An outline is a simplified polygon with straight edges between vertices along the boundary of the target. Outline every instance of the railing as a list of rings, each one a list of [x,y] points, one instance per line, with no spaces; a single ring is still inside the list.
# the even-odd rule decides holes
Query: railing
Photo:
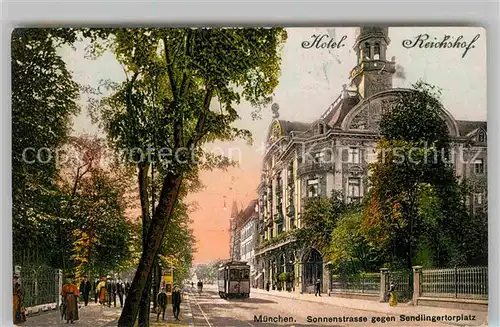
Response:
[[[310,163],[306,163],[301,165],[298,170],[298,174],[301,175],[312,172],[321,172],[332,171],[334,166],[334,163],[326,162],[321,162],[319,163],[314,162]]]
[[[488,299],[488,267],[456,267],[458,268],[434,269],[422,269],[421,284],[422,296],[431,297],[445,297],[465,299]]]
[[[21,267],[21,283],[23,291],[23,305],[26,307],[31,307],[44,304],[57,303],[59,290],[58,291],[59,275],[57,270],[45,266],[33,267],[23,266],[25,267]]]
[[[341,292],[364,293],[376,294],[380,293],[380,273],[373,273],[373,274],[353,276],[331,275],[330,292]]]

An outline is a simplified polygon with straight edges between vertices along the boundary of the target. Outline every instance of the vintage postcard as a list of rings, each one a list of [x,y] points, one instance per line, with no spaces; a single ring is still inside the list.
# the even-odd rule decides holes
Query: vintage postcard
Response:
[[[337,28],[72,28],[15,29],[12,34],[13,323],[29,326],[60,326],[72,323],[87,326],[477,326],[488,325],[488,263],[486,30],[479,27],[402,27],[361,25]]]

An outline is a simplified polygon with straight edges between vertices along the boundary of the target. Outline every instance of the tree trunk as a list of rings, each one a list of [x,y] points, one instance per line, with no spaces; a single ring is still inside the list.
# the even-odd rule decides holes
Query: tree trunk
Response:
[[[155,265],[155,272],[154,276],[155,276],[153,288],[153,304],[154,308],[157,308],[157,294],[159,294],[160,287],[161,281],[161,268],[159,264],[158,259]]]
[[[118,323],[118,327],[132,327],[134,323],[138,313],[141,296],[147,283],[147,280],[152,271],[154,262],[161,244],[163,240],[165,232],[178,196],[179,190],[182,180],[182,175],[169,172],[166,177],[163,184],[158,205],[153,216],[147,236],[144,243],[143,252],[135,275],[130,288],[129,295],[126,299],[124,307]]]
[[[138,316],[139,322],[139,327],[148,327],[149,325],[151,294],[152,278],[151,273],[147,280],[146,286],[143,291],[139,305],[139,318]]]

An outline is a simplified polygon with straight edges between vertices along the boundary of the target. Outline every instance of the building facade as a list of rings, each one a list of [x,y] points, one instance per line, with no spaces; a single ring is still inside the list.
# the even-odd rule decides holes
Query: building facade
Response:
[[[369,172],[368,164],[377,161],[375,147],[380,137],[378,123],[382,113],[389,110],[398,97],[414,90],[392,87],[392,78],[395,71],[395,59],[387,60],[387,47],[389,43],[388,28],[374,27],[361,27],[354,46],[357,57],[357,65],[350,71],[350,85],[344,85],[340,94],[319,119],[311,123],[283,121],[276,117],[270,124],[258,193],[259,212],[258,245],[256,252],[257,286],[263,288],[268,281],[272,284],[276,277],[283,272],[291,274],[294,278],[293,287],[295,291],[312,292],[317,279],[322,280],[322,288],[326,290],[329,278],[323,253],[314,248],[297,248],[289,232],[301,227],[301,217],[306,199],[319,196],[330,196],[332,190],[341,191],[347,202],[358,201],[367,193]],[[452,158],[456,174],[477,186],[475,195],[468,201],[471,210],[484,210],[486,198],[486,173],[487,169],[486,152],[486,121],[458,121],[442,106],[440,113],[448,128],[454,153],[463,153],[463,161],[458,155]]]
[[[256,274],[254,257],[255,253],[256,242],[258,235],[257,231],[258,217],[257,205],[258,201],[253,199],[249,204],[245,210],[240,214],[239,228],[238,228],[240,235],[240,261],[247,262],[250,266],[250,281],[252,286],[254,285]]]
[[[239,214],[236,202],[233,201],[231,212],[229,229],[230,233],[230,241],[229,258],[232,260],[239,261],[240,253],[240,234],[238,231],[238,218]]]

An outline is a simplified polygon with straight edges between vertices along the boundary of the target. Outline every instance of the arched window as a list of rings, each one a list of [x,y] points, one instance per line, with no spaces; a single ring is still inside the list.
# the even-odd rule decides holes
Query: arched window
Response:
[[[374,58],[375,60],[379,60],[380,58],[380,45],[377,43],[375,43],[374,50]]]
[[[371,59],[370,46],[370,44],[369,43],[365,43],[363,52],[363,56],[365,60],[367,60]]]
[[[323,124],[319,124],[319,134],[324,134],[324,125]]]

